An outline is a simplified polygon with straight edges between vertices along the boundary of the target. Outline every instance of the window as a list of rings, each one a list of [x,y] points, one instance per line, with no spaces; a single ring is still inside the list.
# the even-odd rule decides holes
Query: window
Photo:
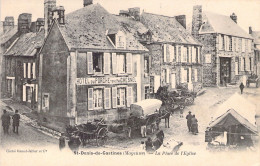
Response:
[[[196,47],[196,63],[199,63],[199,49],[200,48]]]
[[[148,99],[149,97],[149,86],[145,86],[145,99]]]
[[[246,60],[247,59],[243,58],[244,70],[242,71],[246,71]]]
[[[182,62],[187,62],[188,52],[188,48],[187,47],[183,47],[183,51]]]
[[[178,47],[174,46],[174,58],[176,62],[178,62],[177,59],[177,48]]]
[[[126,55],[122,54],[117,54],[117,70],[118,74],[122,74],[126,73]]]
[[[167,70],[165,69],[163,69],[162,72],[162,83],[166,83],[167,74]]]
[[[149,60],[150,59],[146,58],[144,60],[144,73],[148,74],[149,72]]]
[[[43,94],[43,107],[46,108],[47,107],[48,109],[49,105],[49,95],[45,94],[44,96]]]
[[[236,50],[238,53],[239,49],[239,45],[240,39],[239,38],[235,38],[236,42]]]
[[[182,83],[186,83],[188,78],[188,72],[187,71],[189,70],[182,68],[181,69],[181,81]]]
[[[221,50],[224,50],[225,46],[225,42],[224,35],[221,35]]]
[[[242,39],[242,52],[245,52],[245,46],[246,42],[245,44],[245,39]]]
[[[197,69],[194,69],[194,82],[197,82],[198,80],[198,78]]]
[[[117,91],[117,106],[122,107],[120,106],[125,106],[126,104],[126,88],[118,88]]]
[[[93,98],[94,96],[93,103],[94,101],[93,105],[94,103],[94,108],[103,108],[103,90],[101,89],[94,89],[94,95]]]
[[[31,102],[32,98],[32,88],[27,86],[26,89],[26,100],[27,102]]]
[[[249,63],[250,66],[250,71],[252,71],[252,60],[250,56],[249,61],[250,65]]]
[[[232,51],[232,37],[230,36],[228,36],[229,47],[229,51]]]
[[[150,76],[150,93],[154,93],[154,76]]]
[[[94,73],[101,73],[103,70],[102,71],[103,67],[103,54],[101,53],[93,53],[93,67]]]

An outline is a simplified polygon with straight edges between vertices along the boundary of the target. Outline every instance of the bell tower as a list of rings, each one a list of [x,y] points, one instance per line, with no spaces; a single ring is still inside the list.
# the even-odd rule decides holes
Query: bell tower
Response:
[[[52,22],[51,20],[52,14],[52,10],[55,6],[56,8],[56,0],[44,0],[44,25],[45,33],[45,37],[47,36],[50,26]]]

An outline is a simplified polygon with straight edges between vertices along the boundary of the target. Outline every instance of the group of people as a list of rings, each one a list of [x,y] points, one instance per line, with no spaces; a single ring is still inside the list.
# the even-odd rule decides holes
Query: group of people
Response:
[[[192,134],[197,134],[198,132],[198,121],[195,116],[196,115],[192,115],[190,110],[187,116],[186,115],[187,123],[188,131],[194,133]]]
[[[11,123],[11,118],[9,114],[8,114],[6,110],[3,110],[3,115],[1,117],[3,130],[4,132],[4,134],[8,134],[9,132],[9,127]],[[18,130],[20,119],[20,115],[18,114],[18,110],[16,110],[14,115],[12,116],[13,122],[13,132],[17,134],[18,134]]]

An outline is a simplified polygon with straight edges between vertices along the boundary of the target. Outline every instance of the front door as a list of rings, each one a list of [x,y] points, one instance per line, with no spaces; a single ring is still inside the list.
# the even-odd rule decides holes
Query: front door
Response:
[[[220,84],[225,85],[225,83],[230,83],[231,81],[231,58],[221,57],[220,60]]]

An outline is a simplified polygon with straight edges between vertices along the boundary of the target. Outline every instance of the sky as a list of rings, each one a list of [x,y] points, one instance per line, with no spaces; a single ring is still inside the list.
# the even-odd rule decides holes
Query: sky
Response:
[[[113,14],[118,14],[121,9],[125,10],[131,7],[140,7],[142,11],[158,14],[170,16],[181,15],[186,14],[187,24],[191,23],[192,15],[192,9],[194,5],[202,5],[202,11],[208,11],[229,16],[234,12],[238,18],[238,24],[248,33],[248,27],[252,26],[253,30],[260,31],[260,0],[94,0],[94,3],[98,3],[104,7],[108,11]],[[44,0],[0,0],[0,13],[1,21],[3,21],[6,16],[14,16],[16,23],[19,14],[24,13],[32,13],[32,21],[34,21],[38,18],[43,17],[44,7]],[[81,8],[83,7],[83,0],[57,0],[57,6],[65,6],[65,14]]]

